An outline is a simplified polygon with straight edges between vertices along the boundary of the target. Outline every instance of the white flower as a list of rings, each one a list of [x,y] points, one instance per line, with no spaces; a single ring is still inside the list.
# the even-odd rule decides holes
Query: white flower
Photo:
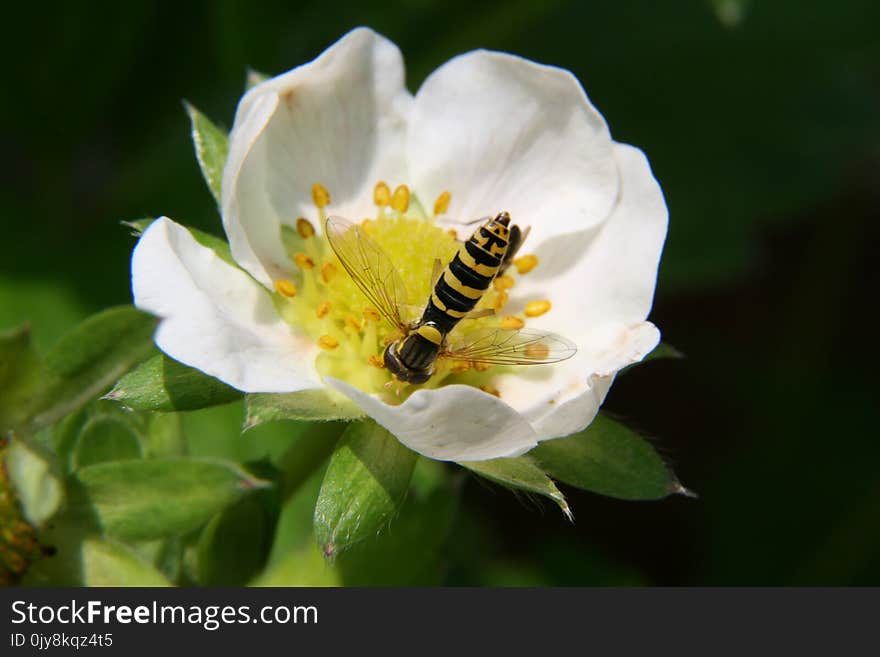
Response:
[[[455,58],[430,75],[414,97],[405,89],[402,57],[394,43],[363,27],[352,31],[313,61],[255,87],[239,102],[221,187],[223,223],[238,270],[195,241],[187,229],[163,217],[147,228],[133,254],[132,274],[135,305],[163,318],[155,340],[169,356],[247,392],[292,392],[329,387],[346,396],[411,449],[438,460],[478,460],[522,454],[541,441],[582,431],[594,418],[618,370],[643,358],[659,342],[659,331],[647,319],[668,219],[662,194],[641,151],[613,141],[605,123],[571,73],[500,52],[474,51]],[[390,376],[367,362],[390,329],[374,318],[346,273],[336,270],[324,237],[308,235],[326,213],[355,221],[386,216],[384,245],[410,288],[411,303],[425,305],[433,251],[450,252],[443,228],[507,210],[519,225],[532,227],[523,251],[538,256],[536,270],[517,277],[503,312],[521,318],[527,301],[551,300],[552,310],[528,320],[528,326],[560,334],[577,344],[577,355],[561,363],[449,375],[396,399],[381,386]],[[387,193],[399,184],[406,184],[389,206]],[[501,292],[493,292],[496,307],[505,306]],[[428,226],[412,235],[415,220]],[[359,302],[366,317],[356,315]]]

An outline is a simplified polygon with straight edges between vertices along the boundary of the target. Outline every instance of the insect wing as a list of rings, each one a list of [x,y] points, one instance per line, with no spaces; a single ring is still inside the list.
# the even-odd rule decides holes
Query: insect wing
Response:
[[[529,329],[514,330],[502,329],[489,329],[472,333],[443,353],[443,357],[475,363],[506,365],[548,364],[565,360],[576,354],[577,348],[573,342],[556,334]]]
[[[341,263],[363,294],[388,321],[396,328],[403,327],[399,306],[406,303],[406,292],[404,284],[388,256],[365,232],[362,227],[339,217],[329,217],[325,223],[325,233],[331,246]]]

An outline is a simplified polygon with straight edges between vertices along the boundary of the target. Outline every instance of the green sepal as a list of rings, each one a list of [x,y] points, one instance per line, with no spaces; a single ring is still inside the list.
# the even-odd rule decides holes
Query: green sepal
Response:
[[[196,156],[203,176],[217,203],[221,204],[221,186],[223,170],[228,154],[228,137],[225,131],[221,130],[203,114],[189,103],[185,102],[185,107],[191,122],[191,132]]]
[[[613,497],[630,500],[655,500],[674,494],[692,495],[678,480],[650,443],[619,422],[600,413],[584,431],[568,437],[544,441],[528,454],[552,477],[569,485]]]
[[[293,420],[317,422],[340,420],[353,420],[363,417],[363,411],[348,399],[334,392],[318,389],[288,393],[258,393],[246,395],[246,418],[244,428],[246,430],[266,422],[280,420]]]
[[[245,84],[245,91],[248,91],[259,84],[269,79],[270,76],[261,72],[252,69],[248,69]]]
[[[0,440],[8,430],[20,428],[25,424],[30,406],[47,376],[44,365],[34,348],[31,339],[30,326],[25,325],[0,332]]]
[[[529,456],[503,458],[484,461],[468,462],[458,462],[461,466],[483,477],[503,486],[531,493],[535,493],[549,498],[557,504],[565,516],[571,520],[573,516],[565,497],[556,486],[551,478]]]
[[[640,361],[622,368],[618,374],[623,374],[641,365],[651,361],[665,359],[680,359],[684,358],[684,354],[674,347],[665,342],[661,342]]]
[[[405,497],[418,456],[399,442],[395,437],[375,422],[370,420],[351,423],[341,437],[332,455],[323,480],[314,512],[315,537],[324,554],[330,558],[358,542],[376,534],[384,528],[397,512]]]
[[[241,398],[243,393],[200,371],[182,364],[160,353],[146,361],[120,379],[105,398],[122,404],[133,409],[147,411],[187,411],[225,404]]]
[[[252,490],[269,486],[268,482],[256,478],[232,463],[215,460],[187,458],[165,458],[151,460],[102,463],[80,469],[68,480],[71,493],[70,507],[82,523],[103,531],[106,535],[125,540],[151,540],[179,535],[201,526],[217,513]]]

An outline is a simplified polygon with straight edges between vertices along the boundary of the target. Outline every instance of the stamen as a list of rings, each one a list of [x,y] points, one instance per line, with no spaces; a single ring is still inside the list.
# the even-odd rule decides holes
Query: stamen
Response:
[[[322,265],[321,270],[321,276],[324,283],[329,283],[335,275],[337,271],[336,267],[333,263],[327,262]]]
[[[410,191],[406,185],[399,185],[394,191],[390,203],[392,208],[398,212],[404,213],[409,209],[410,199]]]
[[[362,329],[362,324],[355,316],[351,314],[346,314],[345,321],[346,325],[354,329],[354,330],[359,331]]]
[[[325,317],[329,313],[331,309],[331,305],[329,301],[325,300],[320,303],[316,309],[316,315],[319,319]]]
[[[437,198],[434,205],[434,215],[441,215],[447,213],[451,199],[451,195],[449,191],[444,191]]]
[[[509,297],[508,293],[505,291],[499,291],[494,301],[493,306],[495,310],[500,311],[508,301]]]
[[[467,361],[455,361],[451,367],[451,373],[461,373],[466,372],[471,369],[471,364]]]
[[[447,234],[450,235],[453,239],[458,240],[458,235],[457,231],[453,228],[451,228],[447,230]]]
[[[287,279],[279,279],[274,282],[274,286],[277,292],[283,296],[288,298],[292,298],[296,296],[297,290],[294,282]]]
[[[372,231],[373,225],[373,221],[369,219],[365,219],[361,224],[361,228],[365,233],[370,234]]]
[[[378,321],[380,318],[380,314],[375,309],[367,307],[363,311],[363,315],[366,320]]]
[[[301,238],[306,239],[313,236],[315,233],[315,227],[306,219],[301,217],[296,220],[296,229]]]
[[[389,187],[384,181],[379,181],[374,188],[374,204],[382,208],[388,206],[391,201],[391,193]]]
[[[508,290],[512,288],[515,284],[515,279],[510,276],[506,275],[502,275],[495,278],[493,284],[496,290],[501,291]]]
[[[523,328],[525,324],[524,320],[520,318],[515,316],[510,315],[502,318],[500,326],[505,329],[517,330]]]
[[[302,269],[310,269],[314,268],[314,261],[311,257],[304,253],[300,252],[295,254],[293,259],[296,265]]]
[[[479,389],[489,394],[500,398],[500,393],[498,389],[488,385],[482,385]]]
[[[484,372],[491,368],[491,364],[480,362],[475,362],[473,366],[477,372]]]
[[[529,272],[538,265],[538,259],[536,255],[528,254],[514,259],[513,263],[519,274],[525,274]]]
[[[531,301],[526,304],[524,312],[527,317],[537,317],[543,315],[551,309],[552,305],[549,300],[541,300],[537,301]]]
[[[322,209],[330,204],[331,200],[329,192],[324,186],[319,183],[315,183],[312,187],[312,196],[314,204],[320,209]]]
[[[339,346],[339,341],[335,338],[327,334],[321,336],[318,340],[318,345],[323,349],[328,350],[333,350]]]
[[[367,360],[368,364],[379,369],[384,369],[385,367],[383,358],[375,354],[370,354]]]

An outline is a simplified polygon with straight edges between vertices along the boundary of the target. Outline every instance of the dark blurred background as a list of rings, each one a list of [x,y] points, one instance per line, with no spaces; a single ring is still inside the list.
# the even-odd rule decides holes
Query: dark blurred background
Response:
[[[228,128],[249,67],[272,75],[307,61],[353,26],[368,24],[398,43],[406,56],[410,89],[451,56],[476,47],[504,50],[573,70],[610,125],[614,138],[643,147],[665,192],[671,218],[652,319],[687,359],[651,362],[617,381],[606,406],[649,434],[700,500],[670,499],[655,503],[620,502],[566,488],[577,519],[573,527],[553,508],[471,480],[451,542],[448,584],[880,584],[880,442],[877,427],[875,323],[869,310],[877,302],[878,170],[880,163],[880,4],[866,1],[816,2],[774,1],[617,2],[412,0],[401,2],[206,2],[32,3],[5,10],[2,44],[6,80],[0,131],[0,329],[31,320],[38,346],[45,348],[79,319],[106,306],[129,301],[128,262],[133,240],[118,221],[162,214],[219,234],[219,217],[192,155],[184,98]]]

